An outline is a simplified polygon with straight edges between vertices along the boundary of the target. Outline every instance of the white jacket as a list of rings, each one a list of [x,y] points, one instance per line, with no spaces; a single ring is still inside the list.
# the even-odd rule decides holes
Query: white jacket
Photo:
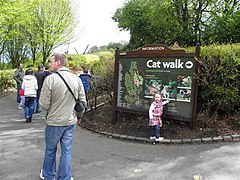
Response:
[[[36,80],[35,76],[31,75],[25,75],[23,79],[22,88],[24,91],[24,96],[27,97],[36,97],[37,92],[36,92],[38,88],[37,82],[37,78]]]

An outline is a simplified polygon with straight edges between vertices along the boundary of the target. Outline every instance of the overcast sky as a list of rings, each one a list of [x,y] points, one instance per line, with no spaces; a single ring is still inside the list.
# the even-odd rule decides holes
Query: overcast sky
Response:
[[[124,4],[125,0],[74,0],[75,6],[78,10],[77,11],[77,15],[79,20],[79,24],[76,31],[80,37],[77,41],[70,43],[69,48],[67,46],[61,48],[60,51],[66,51],[69,49],[69,54],[76,54],[76,50],[81,55],[89,44],[89,48],[96,45],[98,46],[110,44],[108,43],[113,42],[117,42],[126,41],[128,42],[130,37],[129,32],[120,31],[116,24],[111,18],[114,14],[117,8],[121,7]]]

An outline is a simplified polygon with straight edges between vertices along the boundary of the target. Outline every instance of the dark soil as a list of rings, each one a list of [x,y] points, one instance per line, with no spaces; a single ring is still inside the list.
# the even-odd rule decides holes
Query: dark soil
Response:
[[[191,138],[212,137],[223,135],[227,135],[240,134],[240,113],[236,112],[234,116],[226,118],[220,119],[216,116],[208,117],[204,115],[199,115],[197,122],[194,129],[190,130],[190,126],[189,122],[185,122],[181,121],[163,119],[163,126],[161,129],[161,136],[168,139],[187,139]],[[106,132],[126,135],[139,137],[143,137],[148,138],[152,128],[148,126],[148,117],[141,115],[136,115],[129,113],[118,112],[117,124],[112,125],[111,105],[104,105],[94,110],[87,112],[84,116],[81,123],[84,127]]]

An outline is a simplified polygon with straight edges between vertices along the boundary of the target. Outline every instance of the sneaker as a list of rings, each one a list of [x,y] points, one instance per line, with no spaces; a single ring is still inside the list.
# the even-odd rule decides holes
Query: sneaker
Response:
[[[43,180],[44,180],[43,173],[42,169],[41,168],[39,177]],[[73,176],[72,175],[70,180],[74,180]],[[55,179],[54,178],[54,180],[55,180]]]
[[[44,180],[43,174],[41,173],[43,173],[42,170],[41,168],[39,177],[43,180]]]
[[[152,140],[155,140],[156,139],[155,136],[150,136],[151,141]]]
[[[161,141],[165,138],[162,137],[158,137],[160,138],[156,138],[155,141]]]

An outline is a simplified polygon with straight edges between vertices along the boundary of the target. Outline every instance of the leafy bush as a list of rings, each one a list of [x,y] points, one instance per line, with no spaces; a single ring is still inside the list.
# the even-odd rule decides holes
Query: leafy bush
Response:
[[[8,63],[0,63],[0,70],[4,70],[11,69],[12,68],[12,64]]]
[[[96,87],[98,92],[102,94],[106,94],[106,93],[110,94],[113,90],[114,69],[114,53],[108,52],[99,52],[95,54],[99,57],[99,61],[96,61],[93,65],[91,70],[93,74],[95,74],[97,78],[93,79],[94,86]]]
[[[102,61],[103,61],[107,59],[107,60],[115,58],[114,57],[114,53],[109,51],[103,51],[95,53],[99,58],[101,62]]]
[[[82,69],[84,67],[88,67],[90,70],[92,67],[94,63],[95,65],[95,62],[99,61],[99,57],[95,55],[85,54],[87,55],[69,55],[67,56],[68,60],[68,65],[70,69]]]
[[[14,79],[13,78],[13,77],[15,70],[3,70],[5,71],[0,70],[0,92],[1,94],[4,93],[11,91],[13,91],[16,86],[16,83]]]
[[[90,69],[90,70],[93,75],[92,81],[93,81],[94,88],[96,89],[98,93],[102,94],[109,93],[113,91],[113,81],[114,73],[113,75],[114,67],[114,53],[107,51],[103,51],[101,52],[97,52],[96,54],[76,55],[68,55],[68,65],[71,70],[76,70],[78,71],[83,69],[81,68],[85,68]]]
[[[240,76],[240,45],[212,45],[210,46],[202,47],[201,51],[201,57],[199,61],[200,65],[200,72],[198,77],[199,81],[199,90],[198,99],[202,104],[204,108],[202,108],[212,114],[213,112],[223,114],[221,113],[228,114],[238,109],[240,105],[240,84],[239,80]]]

